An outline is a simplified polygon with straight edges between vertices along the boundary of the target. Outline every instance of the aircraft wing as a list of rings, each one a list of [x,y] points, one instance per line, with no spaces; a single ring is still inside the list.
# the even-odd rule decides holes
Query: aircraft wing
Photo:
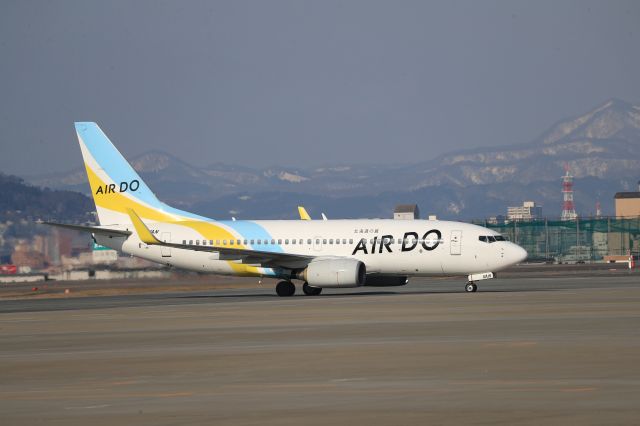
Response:
[[[243,263],[248,264],[259,264],[264,267],[303,268],[316,257],[301,255],[273,252],[226,247],[197,245],[169,243],[158,240],[149,230],[143,222],[131,208],[127,210],[137,233],[142,242],[149,245],[157,245],[174,248],[205,252],[218,253],[220,260],[239,260]]]
[[[112,237],[127,237],[133,233],[129,231],[123,230],[110,229],[96,226],[89,226],[77,225],[65,224],[53,222],[42,221],[37,223],[53,226],[79,231],[102,235]]]

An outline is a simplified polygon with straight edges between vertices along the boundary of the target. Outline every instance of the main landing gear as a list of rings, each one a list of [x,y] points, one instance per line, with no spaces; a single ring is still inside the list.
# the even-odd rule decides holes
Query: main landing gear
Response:
[[[294,284],[290,281],[280,281],[276,286],[276,293],[281,297],[289,297],[294,295],[296,289]],[[321,294],[322,288],[310,286],[309,284],[305,282],[302,287],[305,295],[310,296],[315,296]]]
[[[477,290],[477,285],[473,282],[468,282],[465,286],[465,291],[468,292],[476,292]]]
[[[276,286],[276,293],[281,297],[287,297],[292,296],[295,292],[295,286],[292,282],[288,281],[280,281]]]
[[[311,296],[315,296],[320,294],[323,288],[319,287],[314,287],[310,286],[306,281],[303,285],[303,291],[306,295]]]

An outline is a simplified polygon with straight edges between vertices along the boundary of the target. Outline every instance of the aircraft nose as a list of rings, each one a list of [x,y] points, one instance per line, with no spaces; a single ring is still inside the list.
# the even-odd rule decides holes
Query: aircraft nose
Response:
[[[523,261],[527,258],[528,255],[525,249],[515,244],[513,244],[513,246],[510,251],[511,251],[511,256],[514,264],[519,263]]]

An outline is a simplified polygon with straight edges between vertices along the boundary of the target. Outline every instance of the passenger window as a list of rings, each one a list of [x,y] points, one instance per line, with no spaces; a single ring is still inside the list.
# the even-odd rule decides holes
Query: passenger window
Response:
[[[353,239],[349,239],[349,244],[353,244]]]
[[[275,244],[275,240],[273,238],[271,241],[271,244]]]
[[[303,239],[299,239],[299,244],[302,245],[303,243]]]
[[[234,245],[235,241],[234,240],[230,240],[230,245]]]
[[[340,244],[340,239],[336,239],[336,244]]]
[[[257,241],[257,245],[261,245],[261,239],[258,239]]]
[[[320,245],[318,244],[320,244],[320,239],[316,239],[316,244]]]
[[[251,239],[250,242],[251,245],[254,245],[254,241],[256,240]]]
[[[200,240],[196,240],[196,245],[200,245]]]
[[[327,244],[327,240],[325,239],[323,239],[323,244]]]
[[[296,244],[296,239],[292,239],[291,242],[291,244]],[[286,244],[288,240],[285,240],[285,242]]]
[[[182,244],[185,245],[186,245],[186,240],[183,240]]]
[[[333,239],[329,239],[329,244],[333,244]]]
[[[189,245],[193,245],[193,240],[189,240]]]
[[[227,240],[223,240],[223,245],[227,245]]]
[[[216,240],[216,245],[220,245],[220,240]]]
[[[282,243],[282,239],[278,239],[278,244],[281,245]]]

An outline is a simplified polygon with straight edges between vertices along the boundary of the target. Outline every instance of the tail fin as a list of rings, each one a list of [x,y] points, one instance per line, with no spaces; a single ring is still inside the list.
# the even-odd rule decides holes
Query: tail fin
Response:
[[[111,142],[96,123],[90,122],[76,122],[75,126],[100,224],[104,225],[123,224],[131,224],[131,219],[127,209],[134,209],[140,216],[152,221],[162,222],[202,218],[173,208],[161,202],[149,188],[138,174]]]

